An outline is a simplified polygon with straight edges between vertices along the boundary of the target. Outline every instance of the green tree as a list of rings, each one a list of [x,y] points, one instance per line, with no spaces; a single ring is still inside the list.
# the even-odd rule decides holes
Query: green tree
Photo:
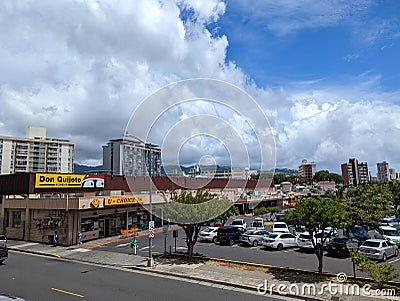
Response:
[[[387,264],[380,264],[377,262],[358,252],[354,252],[352,255],[352,261],[359,267],[361,271],[367,274],[372,278],[379,289],[382,289],[386,281],[392,281],[400,275],[396,271],[395,267],[391,265]]]
[[[281,183],[286,181],[287,179],[287,177],[283,174],[276,174],[273,176],[273,180],[275,184],[281,184]]]
[[[370,227],[377,227],[379,220],[391,213],[392,195],[388,185],[380,183],[382,184],[364,184],[356,187],[350,186],[347,190],[343,192],[343,198],[350,211],[352,212],[354,221],[358,223],[366,222]]]
[[[392,194],[392,201],[395,209],[395,215],[398,216],[400,215],[400,182],[398,181],[392,181],[388,183],[389,188]]]
[[[334,181],[336,184],[340,184],[344,182],[342,177],[339,175],[335,173],[331,173],[327,170],[322,170],[317,172],[316,172],[313,178],[313,181],[317,182],[326,181]]]
[[[328,227],[332,227],[331,232],[336,228],[343,228],[352,223],[351,217],[345,205],[335,200],[323,197],[325,198],[306,198],[299,201],[296,205],[295,209],[289,212],[285,216],[285,220],[288,224],[295,225],[304,225],[307,232],[309,232],[314,249],[314,252],[318,260],[318,271],[320,276],[322,276],[323,264],[323,246],[326,242],[327,239],[332,233],[323,231]],[[320,232],[324,233],[322,238],[315,239],[315,234]]]
[[[180,192],[174,191],[171,192],[169,198],[163,193],[163,197],[166,203],[163,208],[164,218],[168,219],[181,227],[185,232],[187,249],[188,261],[191,261],[195,244],[196,244],[201,227],[208,225],[210,222],[215,221],[226,220],[232,215],[238,214],[238,210],[233,204],[233,202],[227,199],[219,199],[216,195],[202,189],[198,189],[195,194],[189,191]]]

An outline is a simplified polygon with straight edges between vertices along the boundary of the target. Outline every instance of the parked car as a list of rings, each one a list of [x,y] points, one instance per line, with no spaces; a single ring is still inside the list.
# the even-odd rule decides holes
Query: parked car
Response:
[[[289,233],[289,230],[287,224],[284,222],[274,222],[272,225],[272,232],[284,232]]]
[[[261,245],[262,241],[265,236],[269,234],[269,232],[265,230],[261,230],[251,229],[240,235],[240,241],[243,245],[247,245],[256,246]]]
[[[358,249],[359,244],[357,239],[345,237],[334,237],[326,246],[326,248],[328,255],[334,256],[345,257],[350,256],[352,252],[357,251]]]
[[[240,237],[240,235],[244,233],[245,231],[246,230],[242,227],[232,226],[225,226],[217,229],[217,241],[221,244],[226,244],[233,245],[234,243],[239,241]]]
[[[303,232],[298,235],[296,239],[297,246],[301,249],[307,250],[311,250],[315,248],[312,242],[310,233],[308,232]],[[321,231],[313,235],[314,239],[315,245],[323,245],[324,249],[330,241],[331,238],[328,233]],[[327,234],[328,236],[325,240],[323,244],[322,241]]]
[[[208,227],[200,231],[198,236],[199,240],[206,241],[214,242],[215,243],[217,239],[217,231],[219,227]]]
[[[295,236],[289,233],[277,232],[279,233],[271,233],[263,239],[262,244],[264,247],[268,248],[272,248],[276,249],[280,251],[284,248],[291,247],[293,247],[297,245]]]
[[[259,230],[263,230],[265,229],[264,224],[264,219],[259,217],[255,217],[257,218],[254,218],[253,223],[252,221],[251,228],[254,229]]]
[[[348,237],[356,239],[361,242],[371,238],[367,230],[363,227],[359,225],[355,225],[353,228],[349,229]]]
[[[247,226],[247,225],[245,221],[243,220],[245,219],[236,219],[232,221],[231,226],[240,227],[244,228],[245,230]]]
[[[400,234],[396,228],[389,226],[382,226],[375,230],[375,235],[373,236],[377,239],[385,239],[390,241],[396,244],[400,244]]]
[[[306,231],[305,226],[301,225],[296,225],[293,230],[293,234],[296,236],[297,236],[301,233],[307,232]]]
[[[368,240],[367,240],[360,246],[359,251],[360,253],[365,255],[373,259],[377,259],[382,261],[386,261],[386,259],[392,256],[398,256],[399,251],[398,250],[398,246],[384,239],[370,239]]]
[[[394,227],[398,229],[400,226],[400,217],[390,216],[392,217],[386,217],[382,219],[379,221],[379,225],[384,226],[389,226]]]
[[[0,264],[2,264],[8,257],[7,239],[6,238],[4,235],[0,235]]]

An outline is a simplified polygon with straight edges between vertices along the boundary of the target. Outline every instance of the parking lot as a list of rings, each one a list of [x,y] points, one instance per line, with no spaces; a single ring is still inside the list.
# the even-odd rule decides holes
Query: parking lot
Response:
[[[309,270],[317,270],[318,266],[318,262],[314,253],[302,251],[297,247],[286,249],[279,251],[265,248],[261,246],[256,247],[244,246],[240,244],[228,245],[221,245],[217,243],[198,241],[195,246],[194,251],[195,253],[209,257],[226,259],[279,266]],[[166,237],[161,233],[156,234],[153,240],[153,252],[158,253],[163,253],[166,247],[167,252],[171,251],[184,252],[187,250],[185,240],[185,234],[183,230],[179,230],[176,241],[171,230]],[[325,251],[323,272],[340,273],[345,273],[348,275],[353,275],[352,263],[350,258],[339,258],[327,256]],[[127,253],[133,253],[128,240],[128,242],[111,244],[100,249],[109,251]],[[149,247],[149,241],[147,237],[138,237],[138,255],[147,256]],[[400,257],[393,257],[388,259],[386,263],[391,264],[400,272]],[[250,221],[253,217],[244,217]],[[268,226],[265,230],[271,230]],[[356,274],[360,275],[360,271]],[[175,247],[175,240],[176,242],[176,250]]]

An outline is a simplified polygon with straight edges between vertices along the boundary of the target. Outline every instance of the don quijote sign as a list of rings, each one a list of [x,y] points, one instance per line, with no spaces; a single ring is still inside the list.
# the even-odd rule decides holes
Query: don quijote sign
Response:
[[[144,196],[122,196],[120,197],[114,197],[104,198],[104,206],[110,206],[123,205],[142,204],[144,203]]]
[[[61,174],[41,173],[37,173],[35,179],[35,188],[104,188],[104,176],[96,175],[74,174]]]

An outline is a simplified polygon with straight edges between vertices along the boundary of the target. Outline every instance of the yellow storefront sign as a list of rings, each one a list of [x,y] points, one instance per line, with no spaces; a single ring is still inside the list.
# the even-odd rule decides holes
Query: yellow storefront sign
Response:
[[[98,208],[100,204],[100,200],[97,198],[96,198],[92,200],[91,203],[94,208]]]
[[[144,196],[123,196],[121,197],[116,197],[104,198],[104,206],[127,205],[137,204],[140,203],[144,203]]]
[[[83,180],[85,179],[85,175],[81,174],[53,174],[37,173],[35,181],[35,188],[78,188],[82,187]]]

